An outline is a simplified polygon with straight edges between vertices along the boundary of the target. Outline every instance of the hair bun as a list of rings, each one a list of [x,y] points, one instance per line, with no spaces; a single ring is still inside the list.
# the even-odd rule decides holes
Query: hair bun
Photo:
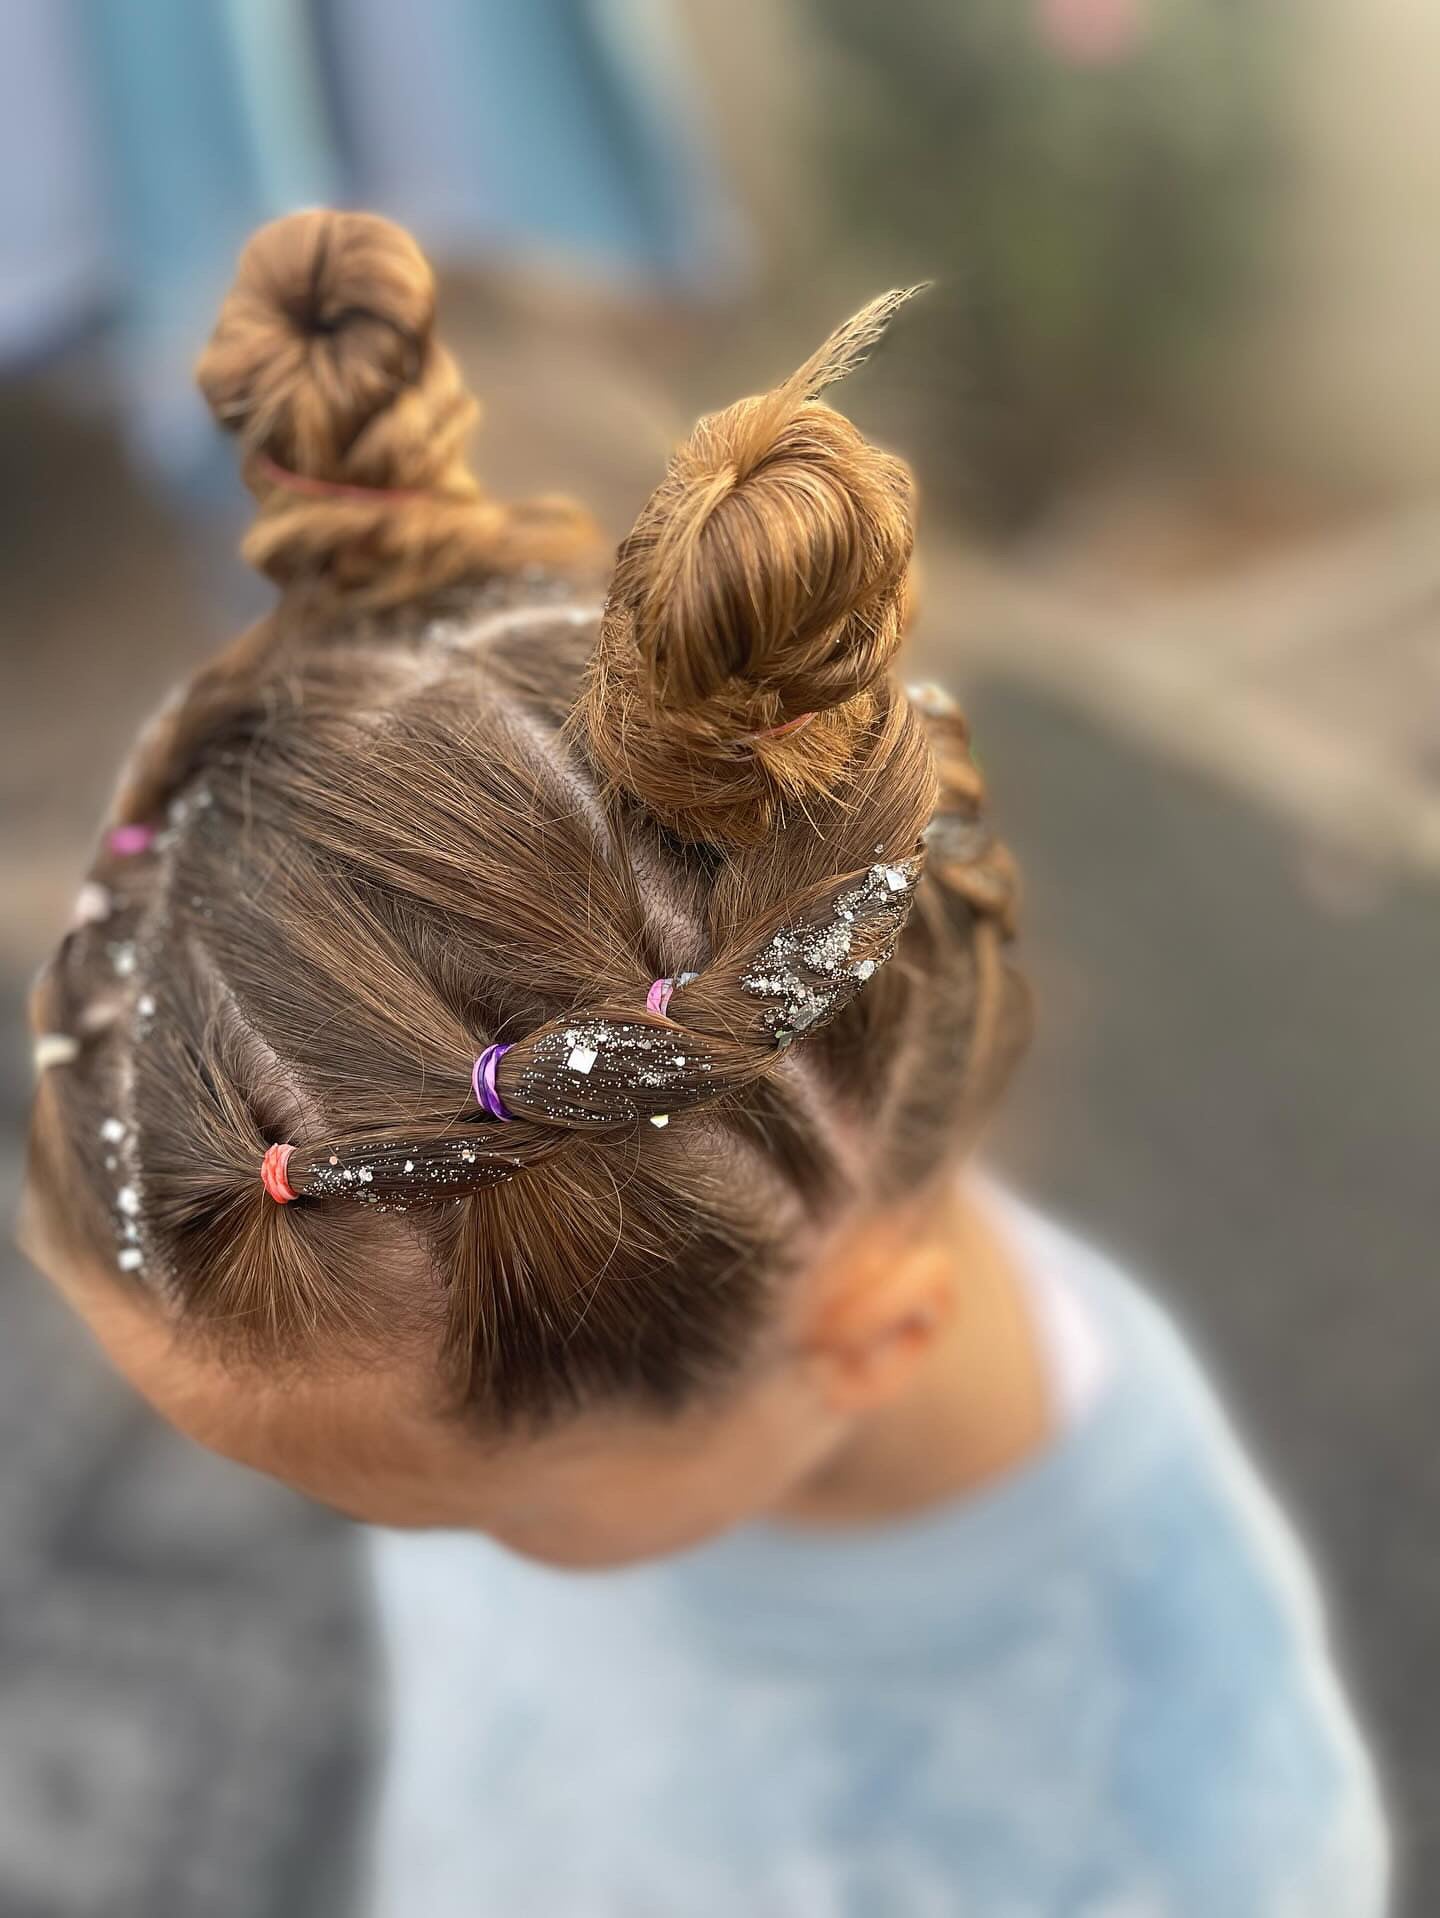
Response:
[[[791,715],[830,707],[863,692],[885,668],[898,640],[898,608],[913,544],[910,477],[903,464],[871,447],[848,419],[816,400],[806,400],[777,428],[755,418],[746,402],[700,423],[619,559],[613,601],[630,609],[635,643],[662,702],[681,708],[698,706],[731,683]]]
[[[819,400],[820,391],[855,368],[913,290],[887,294],[860,310],[781,386],[703,419],[677,454],[620,550],[592,680],[588,717],[593,749],[615,779],[685,836],[745,842],[764,837],[784,796],[833,789],[890,700],[887,672],[900,643],[913,538],[912,481],[906,465],[869,443],[850,421]],[[819,721],[787,734],[777,730],[802,715]]]
[[[260,508],[242,546],[248,560],[283,588],[299,588],[353,611],[395,604],[447,587],[536,564],[566,568],[588,561],[597,537],[589,517],[565,500],[506,504],[483,493],[466,459],[466,441],[479,409],[434,329],[434,273],[414,240],[403,229],[371,213],[314,211],[290,216],[262,228],[247,244],[196,376],[218,422],[242,442],[244,476]]]
[[[434,274],[417,244],[405,230],[374,214],[315,210],[280,218],[256,232],[240,256],[235,280],[196,371],[199,383],[220,425],[240,436],[248,452],[265,454],[282,468],[303,476],[374,486],[421,486],[433,483],[452,453],[456,428],[467,428],[475,410],[448,358],[432,339],[435,305]],[[399,431],[378,436],[367,429],[399,407],[410,414]]]

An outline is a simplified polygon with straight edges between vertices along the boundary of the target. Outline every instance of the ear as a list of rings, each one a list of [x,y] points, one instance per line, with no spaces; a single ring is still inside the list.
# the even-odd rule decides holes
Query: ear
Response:
[[[801,1337],[813,1379],[828,1411],[842,1417],[864,1414],[901,1396],[952,1320],[956,1303],[952,1258],[945,1247],[919,1238],[898,1244],[893,1231],[863,1235],[827,1274],[812,1318]]]

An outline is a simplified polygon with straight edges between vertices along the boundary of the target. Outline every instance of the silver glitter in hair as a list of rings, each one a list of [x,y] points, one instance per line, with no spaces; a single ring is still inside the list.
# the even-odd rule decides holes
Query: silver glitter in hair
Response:
[[[742,989],[768,1002],[761,1018],[773,1042],[782,1046],[834,1016],[892,955],[910,906],[922,863],[917,857],[901,861],[875,863],[858,883],[836,897],[827,923],[816,927],[783,929],[774,934],[741,977]],[[857,960],[852,957],[858,937],[873,949]]]
[[[590,1019],[541,1033],[534,1043],[531,1061],[519,1072],[516,1102],[552,1121],[563,1123],[619,1123],[672,1103],[678,1093],[693,1092],[693,1075],[710,1073],[711,1061],[696,1049],[695,1039],[676,1027],[657,1027],[641,1021]],[[574,1097],[567,1097],[564,1088],[573,1083]]]
[[[906,691],[910,701],[924,716],[932,718],[944,718],[958,714],[959,708],[956,701],[945,689],[934,682],[923,682],[907,686]]]
[[[114,1206],[118,1268],[125,1273],[140,1273],[144,1266],[141,1223],[143,1192],[135,1127],[119,1116],[111,1116],[102,1121],[100,1131],[102,1141],[116,1148],[116,1153],[106,1154],[106,1169],[120,1173],[121,1182],[114,1196]],[[121,1088],[128,1103],[133,1095],[131,1064],[127,1060]]]
[[[109,889],[94,881],[86,881],[80,888],[75,900],[70,922],[72,929],[102,922],[109,918],[113,909],[113,899]]]
[[[306,1178],[306,1197],[345,1197],[381,1212],[407,1212],[414,1206],[433,1203],[510,1176],[521,1161],[512,1156],[487,1155],[478,1134],[467,1130],[449,1140],[419,1148],[413,1141],[371,1142],[363,1164],[341,1165],[338,1151],[331,1151],[325,1161],[311,1167]]]
[[[964,866],[976,863],[994,844],[993,832],[982,818],[955,813],[939,814],[932,820],[924,835],[927,846],[942,865]]]

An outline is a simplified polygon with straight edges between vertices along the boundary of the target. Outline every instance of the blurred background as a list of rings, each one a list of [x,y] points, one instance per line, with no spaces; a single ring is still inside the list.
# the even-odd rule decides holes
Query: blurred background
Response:
[[[0,736],[4,1199],[16,1195],[30,1070],[20,1024],[25,983],[62,927],[119,760],[140,718],[266,595],[232,557],[245,505],[188,377],[244,234],[265,217],[321,200],[374,206],[412,225],[444,270],[443,323],[487,409],[476,465],[496,490],[573,489],[619,535],[695,412],[772,382],[861,299],[891,283],[933,280],[841,403],[918,468],[925,502],[914,668],[960,690],[1029,892],[1026,955],[1042,1001],[1041,1035],[992,1146],[1002,1170],[1151,1275],[1209,1356],[1324,1568],[1343,1663],[1377,1742],[1402,1839],[1406,1911],[1440,1910],[1440,1717],[1432,1655],[1440,1598],[1436,1141],[1440,1125],[1440,525],[1440,11],[1423,0],[423,0],[10,0],[0,10]],[[376,1747],[375,1670],[353,1539],[343,1526],[165,1433],[118,1388],[16,1254],[0,1268],[0,1910],[9,1918],[249,1918],[350,1912]]]

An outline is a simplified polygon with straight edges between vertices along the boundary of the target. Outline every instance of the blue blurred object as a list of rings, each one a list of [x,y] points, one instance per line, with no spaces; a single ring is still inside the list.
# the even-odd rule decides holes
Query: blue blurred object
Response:
[[[518,7],[509,0],[434,0],[403,10],[388,0],[324,0],[321,12],[356,199],[392,210],[434,245],[489,252],[539,251],[575,257],[605,273],[701,284],[734,253],[735,226],[695,135],[697,108],[667,7],[645,1],[549,0]]]
[[[178,374],[205,335],[243,239],[258,223],[297,206],[326,202],[372,205],[404,221],[447,257],[560,255],[595,273],[698,286],[737,259],[737,226],[702,147],[682,54],[662,8],[645,0],[418,0],[403,9],[383,0],[70,0],[21,0],[0,17],[0,140],[12,143],[0,198],[0,356],[13,360],[59,346],[79,325],[104,316],[123,341],[123,400],[139,450],[192,500],[223,484],[201,407]]]
[[[204,406],[178,371],[186,367],[206,335],[239,246],[251,228],[286,208],[329,200],[339,191],[342,171],[319,82],[316,45],[304,11],[281,0],[224,0],[198,7],[183,0],[91,0],[85,11],[92,82],[103,132],[112,257],[123,343],[123,403],[140,451],[191,496],[226,495],[232,486],[228,461],[217,460]]]

